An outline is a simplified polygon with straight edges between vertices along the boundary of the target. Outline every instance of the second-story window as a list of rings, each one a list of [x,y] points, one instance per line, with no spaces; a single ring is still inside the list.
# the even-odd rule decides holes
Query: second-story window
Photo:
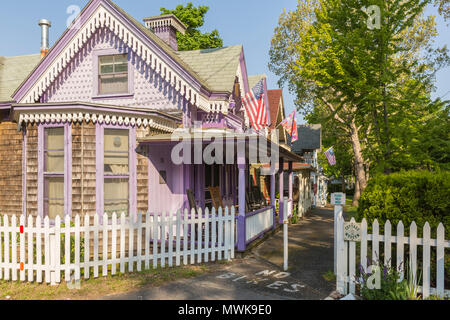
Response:
[[[118,55],[108,55],[99,57],[99,94],[113,94],[128,93],[128,54],[120,54]]]

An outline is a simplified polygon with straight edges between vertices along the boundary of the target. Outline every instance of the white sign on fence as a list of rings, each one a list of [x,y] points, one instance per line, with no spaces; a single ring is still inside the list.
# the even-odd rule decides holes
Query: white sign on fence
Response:
[[[351,221],[352,222],[348,222],[344,223],[344,239],[345,241],[349,241],[360,242],[361,240],[361,225],[362,224]]]
[[[346,194],[344,193],[332,193],[331,196],[331,204],[334,205],[345,205],[346,199]]]

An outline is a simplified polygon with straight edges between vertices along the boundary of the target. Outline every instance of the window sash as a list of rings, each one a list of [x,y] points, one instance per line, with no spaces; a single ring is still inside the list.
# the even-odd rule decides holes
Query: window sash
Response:
[[[99,94],[128,93],[129,89],[128,85],[129,81],[128,66],[128,54],[121,54],[117,55],[98,56],[98,74],[99,76],[98,78]]]
[[[121,215],[123,211],[128,217],[130,210],[130,129],[104,129],[103,135],[104,143],[104,169],[103,176],[104,189],[103,187],[104,206],[103,211],[110,215],[114,212]]]

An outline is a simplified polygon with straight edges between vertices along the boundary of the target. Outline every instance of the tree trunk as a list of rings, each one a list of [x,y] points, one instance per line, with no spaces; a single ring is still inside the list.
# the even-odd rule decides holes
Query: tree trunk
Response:
[[[354,195],[353,199],[352,206],[356,207],[359,206],[359,200],[361,196],[361,192],[359,182],[356,178],[355,189]]]
[[[342,190],[342,193],[346,193],[346,186],[345,177],[343,174],[341,178],[342,180],[341,186]]]
[[[351,132],[351,138],[355,164],[355,175],[356,179],[359,184],[360,193],[359,195],[355,195],[354,200],[359,202],[360,195],[365,189],[367,185],[366,174],[364,166],[364,162],[362,154],[361,146],[360,142],[358,129],[354,121],[350,124]]]

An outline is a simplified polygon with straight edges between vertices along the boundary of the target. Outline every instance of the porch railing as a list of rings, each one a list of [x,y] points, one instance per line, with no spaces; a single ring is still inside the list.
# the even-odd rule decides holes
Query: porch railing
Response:
[[[272,229],[274,225],[273,211],[273,207],[268,207],[261,209],[248,214],[246,217],[246,228],[245,232],[246,232],[245,236],[246,244],[248,244]]]

